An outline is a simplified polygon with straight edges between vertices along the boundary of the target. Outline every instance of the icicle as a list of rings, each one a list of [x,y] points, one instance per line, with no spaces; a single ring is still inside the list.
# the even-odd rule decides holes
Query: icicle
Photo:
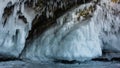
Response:
[[[27,37],[29,30],[30,28],[31,30],[31,27],[32,21],[35,16],[34,10],[30,10],[30,9],[24,7],[24,3],[23,2],[25,1],[20,2],[22,1],[16,0],[0,0],[0,54],[3,53],[8,56],[5,57],[13,56],[14,57],[18,57],[25,45],[25,41]],[[27,27],[27,25],[18,17],[21,15],[25,16],[23,17],[27,19],[28,23],[29,26],[30,24],[30,27]],[[4,10],[7,6],[9,9],[9,10],[6,11],[8,12],[10,11],[10,15],[5,17],[4,18],[3,13],[8,14],[4,12],[7,12]],[[6,17],[7,20],[5,25],[3,28],[3,21]],[[13,9],[9,8],[9,7],[13,6],[14,6]],[[21,5],[19,4],[22,3]],[[27,30],[25,29],[27,28]],[[19,12],[21,13],[18,13]]]

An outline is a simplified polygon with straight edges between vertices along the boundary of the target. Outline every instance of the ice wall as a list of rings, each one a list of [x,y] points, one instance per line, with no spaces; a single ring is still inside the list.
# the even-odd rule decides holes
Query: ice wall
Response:
[[[16,0],[0,0],[0,55],[2,56],[9,57],[11,56],[18,57],[24,47],[26,38],[27,38],[28,32],[31,28],[31,24],[33,19],[35,15],[34,11],[29,8],[26,8],[24,5],[24,1],[20,0],[22,1]]]
[[[101,56],[102,53],[100,40],[98,35],[99,35],[96,29],[97,29],[96,25],[95,24],[91,19],[92,18],[84,19],[84,17],[76,15],[77,14],[86,7],[87,8],[89,8],[94,3],[90,3],[88,4],[82,5],[77,8],[72,10],[72,11],[67,12],[66,14],[62,16],[57,20],[57,24],[46,31],[39,37],[31,43],[28,44],[25,51],[24,52],[22,56],[22,58],[28,59],[40,62],[41,61],[47,61],[62,60],[66,60],[70,61],[75,60],[81,61],[90,60],[92,58],[98,57]],[[76,18],[80,17],[79,20]]]
[[[111,2],[111,0],[101,0],[100,2],[96,3],[90,3],[82,5],[81,5],[78,7],[69,11],[58,19],[56,23],[58,23],[57,24],[46,31],[36,39],[33,41],[29,42],[21,57],[22,58],[40,62],[45,61],[64,60],[72,61],[73,60],[82,61],[89,60],[93,58],[98,57],[102,55],[102,50],[108,50],[112,52],[120,52],[120,47],[119,43],[120,39],[119,39],[120,17],[120,7],[119,3]],[[91,7],[92,6],[94,7]],[[92,10],[93,9],[95,10]]]
[[[28,42],[26,42],[26,38],[27,38],[29,31],[33,25],[32,26],[32,22],[35,16],[36,16],[36,12],[32,8],[25,5],[25,0],[0,0],[0,59],[2,55],[4,57],[8,57],[13,56],[18,58],[19,54],[22,59],[29,59],[29,60],[41,62],[59,60],[64,60],[73,61],[71,60],[83,61],[98,57],[102,55],[102,50],[104,50],[112,52],[120,52],[120,25],[120,4],[117,2],[110,2],[115,0],[100,0],[100,2],[96,2],[92,1],[89,3],[81,5],[70,10],[56,20],[56,25],[52,26],[37,38],[33,38],[33,40]],[[47,14],[47,9],[45,14],[47,18],[51,17],[48,15],[54,15],[48,12]],[[43,11],[39,10],[41,11],[37,14],[39,15]],[[34,29],[32,30],[36,30],[40,31],[38,29]],[[114,1],[118,1],[120,0],[116,0]],[[25,47],[25,41],[26,45]],[[51,9],[52,10],[55,8]]]
[[[120,52],[120,4],[119,2],[118,4],[119,0],[115,0],[117,1],[115,3],[114,0],[102,0],[100,3],[102,4],[97,6],[98,10],[96,12],[94,18],[93,16],[94,20],[95,24],[96,22],[96,26],[98,26],[97,30],[99,30],[99,28],[101,28],[99,32],[99,38],[100,38],[102,42],[103,50],[115,52]]]

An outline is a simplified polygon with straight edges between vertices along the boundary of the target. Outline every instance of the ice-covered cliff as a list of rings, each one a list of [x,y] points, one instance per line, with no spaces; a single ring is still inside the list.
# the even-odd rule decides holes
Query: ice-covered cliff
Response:
[[[21,52],[24,48],[26,40],[26,39],[28,36],[28,34],[31,39],[31,34],[35,36],[34,33],[34,31],[37,36],[36,29],[38,32],[38,29],[37,28],[42,25],[42,26],[46,25],[46,23],[44,24],[38,23],[39,22],[41,22],[41,16],[43,20],[42,19],[42,23],[44,19],[45,21],[44,22],[46,21],[47,22],[46,19],[50,17],[50,16],[52,17],[54,12],[54,15],[58,9],[64,11],[70,8],[73,4],[78,3],[83,3],[83,1],[79,2],[73,1],[68,1],[67,3],[67,0],[65,1],[63,0],[59,1],[61,0],[52,1],[54,0],[49,1],[35,0],[0,0],[0,54],[1,58],[4,57],[18,57],[21,53]],[[30,29],[31,30],[30,35],[29,33]],[[38,27],[36,27],[34,26],[38,25]],[[40,21],[39,19],[38,17],[40,17]],[[37,24],[36,25],[36,20],[37,22]],[[45,20],[44,17],[46,18]],[[59,14],[58,16],[60,16]]]
[[[21,52],[23,49],[25,45],[25,41],[28,35],[29,30],[31,29],[31,25],[32,21],[35,16],[35,15],[34,11],[29,8],[24,7],[24,1],[20,0],[22,1],[16,0],[0,0],[0,55],[3,56],[7,57],[6,55],[8,55],[8,57],[12,56],[18,57]]]
[[[11,57],[9,56],[15,57],[19,57],[22,59],[35,61],[39,62],[59,60],[63,60],[74,61],[72,60],[82,61],[89,60],[97,57],[102,56],[102,51],[119,52],[120,52],[120,43],[119,45],[120,38],[119,40],[120,34],[120,7],[119,0],[90,0],[86,1],[89,3],[85,3],[86,0],[74,0],[76,1],[70,0],[71,1],[65,0],[58,0],[54,1],[54,0],[49,1],[33,0],[0,0],[0,56],[3,57]],[[70,9],[73,4],[74,8]],[[82,5],[78,5],[82,3],[84,3]]]
[[[98,37],[98,35],[95,30],[96,29],[95,24],[94,22],[89,22],[91,21],[90,19],[86,20],[78,19],[77,18],[75,14],[78,12],[79,15],[79,13],[84,7],[89,7],[87,6],[91,4],[84,4],[86,5],[82,5],[76,9],[71,10],[73,11],[68,12],[64,15],[59,18],[56,23],[58,23],[54,26],[53,26],[46,31],[39,37],[35,40],[29,44],[27,45],[25,53],[24,52],[23,57],[31,59],[37,61],[41,60],[42,61],[54,61],[55,59],[62,60],[70,60],[68,61],[77,60],[82,61],[93,58],[97,57],[101,55],[101,50],[100,41]],[[86,8],[88,9],[90,8]]]
[[[35,40],[28,42],[25,50],[22,55],[22,59],[23,58],[40,62],[41,61],[47,61],[62,60],[66,60],[70,61],[74,60],[83,61],[98,57],[102,55],[102,50],[113,52],[120,52],[119,37],[120,17],[120,6],[118,2],[116,2],[109,0],[100,0],[100,2],[93,2],[86,4],[80,5],[79,7],[75,7],[75,9],[72,9],[67,12],[64,15],[57,19],[56,24],[57,22],[57,24],[51,27],[38,37]]]

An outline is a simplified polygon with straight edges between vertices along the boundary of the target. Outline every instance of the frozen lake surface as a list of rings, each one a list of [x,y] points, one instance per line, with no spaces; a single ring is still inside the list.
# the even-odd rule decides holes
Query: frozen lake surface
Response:
[[[31,63],[20,61],[15,60],[17,61],[12,61],[0,62],[0,68],[120,68],[120,62],[114,62],[116,61],[109,62],[105,62],[95,61],[91,61],[83,63],[77,64],[78,63],[74,64],[63,64],[59,63],[55,64],[43,64]]]

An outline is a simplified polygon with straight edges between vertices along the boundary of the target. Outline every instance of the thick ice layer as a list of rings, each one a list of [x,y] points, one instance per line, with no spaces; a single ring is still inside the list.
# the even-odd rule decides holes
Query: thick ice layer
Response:
[[[97,26],[97,30],[99,30],[99,38],[101,39],[103,48],[104,49],[108,51],[108,50],[112,52],[120,52],[120,4],[111,2],[111,0],[102,0],[101,3],[101,7],[99,4],[97,7],[98,10],[96,12],[93,18],[93,20],[96,24],[95,25]]]
[[[22,2],[22,4],[20,4],[20,1],[16,0],[0,0],[0,55],[8,57],[11,56],[15,56],[15,57],[19,56],[19,55],[24,47],[25,43],[25,40],[28,34],[29,29],[30,31],[32,21],[35,15],[35,13],[29,9],[29,11],[27,7],[27,9],[25,8],[24,10],[24,6]],[[26,20],[27,22],[24,21]],[[21,19],[20,17],[21,15]]]
[[[37,62],[44,61],[52,61],[57,59],[60,60],[70,60],[68,61],[75,60],[82,61],[89,60],[96,57],[101,56],[101,47],[100,42],[97,31],[95,31],[96,28],[95,23],[90,20],[91,19],[85,20],[81,20],[83,19],[77,20],[77,19],[75,14],[77,10],[81,9],[82,10],[84,6],[88,6],[91,4],[87,4],[79,7],[70,12],[68,12],[63,16],[58,19],[57,25],[54,26],[49,29],[38,38],[34,41],[31,43],[27,45],[26,49],[27,50],[23,53],[22,58],[26,58],[32,60],[39,61]]]
[[[0,0],[0,55],[9,56],[9,55],[18,57],[18,56],[21,52],[23,50],[22,58],[24,59],[24,58],[37,61],[39,62],[42,61],[52,61],[57,59],[60,60],[70,60],[68,61],[75,60],[82,61],[89,60],[93,58],[101,56],[102,49],[108,50],[112,52],[113,51],[120,52],[120,42],[119,44],[120,38],[119,40],[120,34],[120,4],[116,3],[110,2],[112,0],[101,0],[98,4],[94,5],[94,9],[96,5],[96,9],[95,12],[89,10],[91,10],[92,10],[90,6],[91,5],[93,5],[93,3],[85,4],[75,9],[71,10],[64,15],[59,18],[58,19],[55,26],[52,27],[46,31],[36,39],[33,40],[35,41],[30,41],[27,45],[24,51],[23,49],[25,44],[25,40],[28,34],[28,32],[31,28],[31,23],[35,15],[34,11],[29,8],[24,6],[24,0],[20,4],[20,0]],[[81,10],[85,10],[84,9],[86,10],[81,12]],[[45,14],[48,15],[49,18],[49,14]]]
[[[100,4],[95,5],[96,7],[96,8],[95,12],[91,13],[92,17],[87,17],[76,15],[76,12],[78,12],[82,10],[87,6],[87,8],[92,4],[85,4],[69,12],[68,12],[57,20],[57,25],[54,26],[49,29],[45,32],[39,37],[33,41],[28,44],[25,51],[23,52],[22,57],[28,59],[40,62],[41,61],[52,61],[56,59],[61,60],[70,60],[68,61],[74,60],[83,61],[91,59],[97,57],[101,56],[102,49],[113,51],[115,51],[120,52],[120,47],[119,43],[120,39],[119,38],[120,18],[120,12],[119,14],[120,8],[119,10],[120,5],[116,3],[111,2],[111,0],[102,0],[98,3]],[[83,13],[86,12],[85,10]]]

